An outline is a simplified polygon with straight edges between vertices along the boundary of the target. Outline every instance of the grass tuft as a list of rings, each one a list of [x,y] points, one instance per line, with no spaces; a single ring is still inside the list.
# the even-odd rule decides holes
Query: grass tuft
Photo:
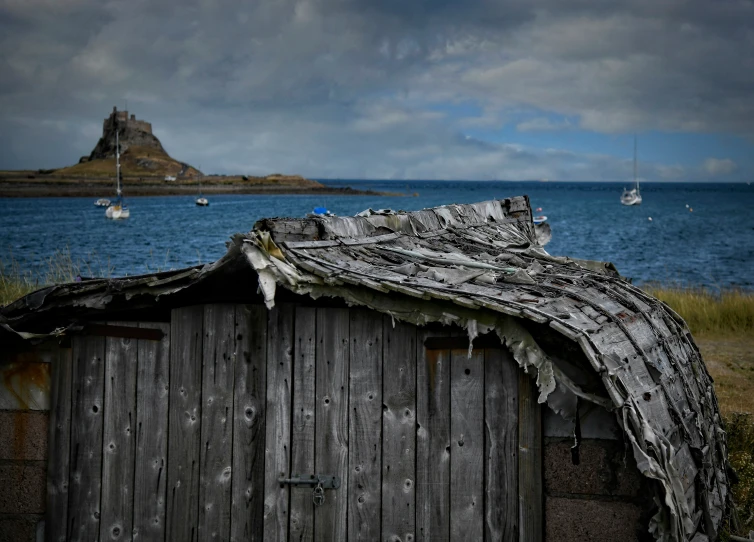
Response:
[[[67,247],[66,249],[57,251],[51,256],[45,259],[42,265],[35,270],[25,269],[18,261],[11,257],[9,261],[0,260],[0,306],[6,305],[38,289],[51,285],[68,283],[76,281],[77,277],[85,276],[92,277],[109,277],[112,271],[108,261],[104,266],[95,255],[86,261],[77,261],[72,258],[70,251]]]
[[[702,288],[691,288],[656,286],[651,286],[644,288],[647,292],[668,304],[674,310],[685,320],[693,334],[706,335],[734,335],[754,332],[754,292],[738,289],[724,290],[718,293]]]

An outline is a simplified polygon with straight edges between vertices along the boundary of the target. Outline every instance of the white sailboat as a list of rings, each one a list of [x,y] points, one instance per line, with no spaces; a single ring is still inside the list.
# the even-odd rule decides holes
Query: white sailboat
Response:
[[[639,182],[637,176],[637,156],[636,137],[634,137],[634,159],[633,166],[634,188],[628,190],[624,189],[620,202],[624,205],[629,206],[640,205],[642,202],[642,198],[640,191]]]
[[[203,174],[200,170],[199,176],[200,174],[199,181],[199,195],[195,200],[196,206],[208,206],[209,202],[207,198],[202,195],[202,180]],[[202,169],[200,164],[199,168]]]
[[[123,200],[121,184],[121,174],[119,158],[120,157],[119,140],[119,136],[116,128],[116,187],[117,199],[114,204],[107,207],[105,215],[107,218],[116,220],[119,219],[125,219],[130,217],[130,211]]]

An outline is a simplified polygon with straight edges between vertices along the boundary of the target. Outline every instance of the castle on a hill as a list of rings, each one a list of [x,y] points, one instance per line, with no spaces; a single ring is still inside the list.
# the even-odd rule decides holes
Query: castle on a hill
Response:
[[[117,133],[120,146],[120,150],[122,154],[127,152],[130,147],[138,147],[152,149],[160,153],[166,153],[157,137],[153,136],[151,123],[141,120],[137,120],[134,114],[129,116],[128,111],[120,111],[114,106],[112,111],[108,118],[104,119],[102,136],[92,152],[88,157],[82,157],[79,162],[83,162],[115,156],[116,148],[116,133]]]
[[[107,133],[108,133],[114,129],[116,125],[124,127],[126,130],[130,129],[137,130],[152,134],[152,127],[151,123],[141,120],[137,120],[133,114],[129,118],[128,111],[118,111],[115,105],[112,112],[108,118],[104,119],[103,126],[103,139]]]

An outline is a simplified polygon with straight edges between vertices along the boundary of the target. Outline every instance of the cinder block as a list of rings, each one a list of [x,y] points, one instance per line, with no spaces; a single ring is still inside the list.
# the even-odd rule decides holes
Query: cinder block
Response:
[[[0,514],[43,514],[45,510],[46,482],[46,470],[44,461],[36,465],[0,465]]]
[[[580,444],[578,465],[572,464],[571,441],[552,441],[546,443],[544,454],[544,467],[545,489],[548,494],[561,494],[565,493],[590,495],[635,496],[640,490],[641,478],[630,451],[625,451],[618,441],[593,440],[583,439]]]
[[[42,461],[47,459],[47,448],[49,415],[48,411],[0,411],[0,459],[7,460],[35,460]]]
[[[547,497],[545,505],[546,542],[634,542],[639,540],[638,534],[642,528],[639,522],[641,513],[640,507],[633,504],[614,501],[604,501]]]
[[[42,519],[42,516],[4,516],[0,515],[0,542],[36,542],[37,523]]]

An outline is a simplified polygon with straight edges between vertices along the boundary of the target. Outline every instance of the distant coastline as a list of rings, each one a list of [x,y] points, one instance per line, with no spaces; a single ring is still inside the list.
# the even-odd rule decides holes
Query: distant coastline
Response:
[[[215,175],[203,177],[200,181],[198,178],[169,181],[156,177],[123,177],[123,189],[125,197],[154,196],[195,195],[200,191],[205,194],[267,194],[271,195],[296,194],[346,195],[361,196],[408,196],[404,193],[354,189],[350,187],[333,187],[298,176],[272,175],[265,177],[235,176],[222,176]],[[0,171],[0,197],[82,197],[109,198],[114,196],[115,179],[107,177],[62,176],[38,171]]]

